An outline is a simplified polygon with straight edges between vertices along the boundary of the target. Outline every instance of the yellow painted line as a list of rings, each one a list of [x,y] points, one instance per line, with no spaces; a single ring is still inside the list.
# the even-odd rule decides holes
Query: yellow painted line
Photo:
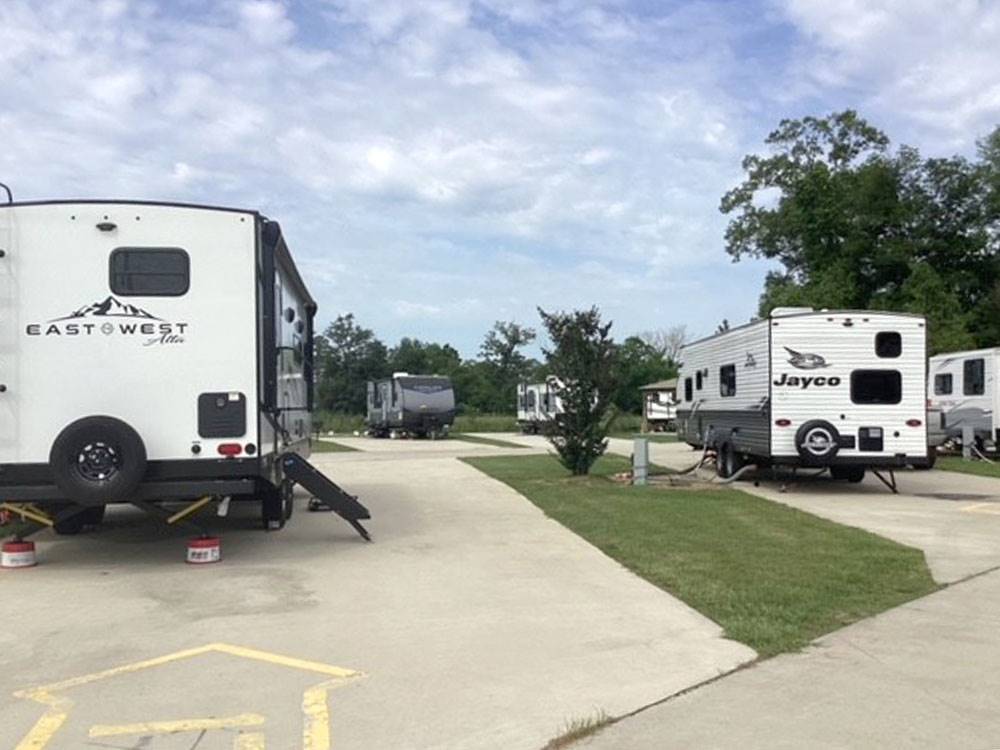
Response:
[[[213,496],[209,495],[202,498],[192,503],[166,519],[168,524],[172,524],[194,513],[212,501]]]
[[[244,658],[255,660],[299,670],[313,672],[343,679],[360,676],[360,672],[323,663],[310,661],[228,644],[212,644],[208,647],[212,650]]]
[[[211,731],[224,729],[262,726],[266,721],[264,717],[257,714],[248,713],[229,717],[202,719],[190,719],[144,722],[119,725],[94,725],[89,731],[89,738],[98,738],[131,735],[158,735],[197,731]]]
[[[330,720],[327,698],[330,690],[347,684],[341,677],[326,681],[308,689],[303,696],[302,709],[304,718],[303,733],[303,750],[328,750],[332,745],[331,741]]]
[[[961,509],[964,512],[969,512],[1000,515],[1000,504],[992,503],[978,503],[965,506]]]
[[[305,750],[330,750],[330,719],[326,699],[330,689],[345,684],[349,679],[364,676],[361,672],[316,662],[229,644],[213,643],[56,682],[15,692],[15,697],[26,699],[46,706],[47,710],[14,750],[44,750],[66,720],[74,704],[68,697],[52,694],[121,675],[133,673],[210,653],[220,653],[251,660],[324,675],[333,678],[307,690],[303,697],[303,741]],[[169,722],[153,722],[146,725],[127,725],[131,727],[176,724]],[[244,750],[257,750],[265,745],[251,745]],[[164,731],[189,731],[175,728]],[[258,737],[255,732],[247,737]]]
[[[68,713],[53,707],[40,718],[25,737],[20,741],[14,750],[43,750],[62,726],[68,717]]]
[[[237,735],[234,745],[234,750],[265,750],[266,746],[265,737],[263,733],[241,733]]]

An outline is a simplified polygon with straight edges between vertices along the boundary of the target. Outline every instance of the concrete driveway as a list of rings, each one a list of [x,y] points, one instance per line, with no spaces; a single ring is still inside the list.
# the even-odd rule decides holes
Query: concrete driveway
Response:
[[[944,471],[898,472],[899,495],[892,495],[874,476],[857,485],[828,480],[739,482],[734,487],[844,524],[858,527],[923,550],[935,579],[949,588],[826,636],[801,653],[778,656],[671,699],[613,725],[578,746],[590,750],[663,750],[669,748],[757,748],[1000,747],[1000,583],[1000,480]],[[651,461],[676,469],[688,468],[700,455],[682,443],[650,443]],[[632,441],[612,439],[608,450],[627,456],[632,452]],[[539,437],[511,436],[504,438],[541,448]]]
[[[371,441],[364,452],[317,455],[316,463],[371,508],[374,544],[365,544],[336,516],[304,513],[304,497],[289,527],[279,533],[261,533],[249,508],[207,523],[222,535],[224,562],[198,569],[182,564],[185,535],[127,509],[114,511],[103,529],[75,538],[38,537],[41,566],[32,570],[0,571],[6,616],[0,635],[4,668],[0,676],[0,747],[33,748],[299,748],[537,748],[559,733],[563,722],[603,711],[619,716],[754,659],[753,650],[723,638],[719,627],[669,595],[636,577],[543,514],[515,492],[455,459],[458,454],[505,452],[492,447],[450,442]]]

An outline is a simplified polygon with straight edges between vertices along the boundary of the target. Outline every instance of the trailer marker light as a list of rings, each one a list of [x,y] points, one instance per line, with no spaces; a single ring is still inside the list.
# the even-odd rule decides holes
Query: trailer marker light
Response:
[[[906,421],[906,425],[910,427],[919,427],[922,425],[922,421],[918,419],[911,419]]]
[[[218,453],[223,456],[230,457],[236,456],[241,454],[243,450],[242,446],[237,443],[223,443],[218,446]]]
[[[791,420],[782,418],[775,421],[775,425],[779,427],[788,427],[792,424]]]

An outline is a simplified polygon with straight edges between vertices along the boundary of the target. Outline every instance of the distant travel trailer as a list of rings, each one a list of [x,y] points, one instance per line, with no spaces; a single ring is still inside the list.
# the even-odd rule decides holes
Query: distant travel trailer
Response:
[[[400,372],[389,378],[369,382],[367,386],[367,429],[369,434],[376,437],[436,437],[446,434],[454,422],[455,414],[455,398],[452,383],[448,377],[433,375],[414,375]]]
[[[643,396],[643,425],[645,431],[672,431],[676,429],[677,387],[677,379],[675,378],[649,384],[640,388]]]
[[[1000,391],[997,387],[997,377],[1000,372],[1000,347],[940,354],[929,359],[927,399],[930,407],[939,411],[944,432],[948,438],[961,440],[965,430],[971,429],[974,441],[982,447],[987,442],[1000,443],[1000,427],[997,417],[1000,412]]]
[[[517,419],[522,432],[536,435],[544,429],[544,425],[551,421],[555,416],[563,411],[562,401],[556,393],[558,382],[555,378],[549,378],[545,382],[535,383],[522,383],[518,384],[517,407]]]
[[[112,200],[108,201],[53,201],[0,205],[0,500],[33,504],[50,512],[58,532],[73,533],[102,519],[107,503],[130,503],[154,513],[160,501],[193,501],[208,496],[260,502],[264,527],[278,529],[291,514],[293,483],[304,485],[352,523],[368,516],[364,508],[315,473],[308,464],[313,403],[313,322],[317,307],[294,263],[278,223],[250,210],[179,204]]]
[[[691,446],[715,449],[719,474],[728,478],[748,463],[829,468],[834,477],[860,482],[868,468],[922,466],[929,464],[925,401],[926,323],[922,316],[864,311],[817,311],[799,308],[778,308],[769,317],[684,346],[680,379],[679,433]]]

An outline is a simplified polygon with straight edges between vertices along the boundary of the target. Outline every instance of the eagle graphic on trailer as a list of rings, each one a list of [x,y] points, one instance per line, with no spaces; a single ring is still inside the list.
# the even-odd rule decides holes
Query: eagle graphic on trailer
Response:
[[[313,322],[317,307],[295,265],[278,223],[250,210],[156,202],[152,201],[34,201],[0,205],[0,470],[0,499],[48,509],[59,532],[73,533],[101,520],[108,503],[131,503],[153,512],[165,501],[188,501],[207,496],[260,503],[263,527],[279,529],[292,512],[292,485],[300,483],[364,534],[357,521],[369,517],[366,509],[307,464],[314,399]]]
[[[681,353],[680,402],[677,413],[679,436],[694,447],[715,449],[719,475],[730,477],[746,464],[828,467],[834,477],[861,482],[867,469],[930,465],[931,459],[927,441],[925,390],[926,323],[922,316],[881,312],[777,308],[766,318],[686,345]]]

